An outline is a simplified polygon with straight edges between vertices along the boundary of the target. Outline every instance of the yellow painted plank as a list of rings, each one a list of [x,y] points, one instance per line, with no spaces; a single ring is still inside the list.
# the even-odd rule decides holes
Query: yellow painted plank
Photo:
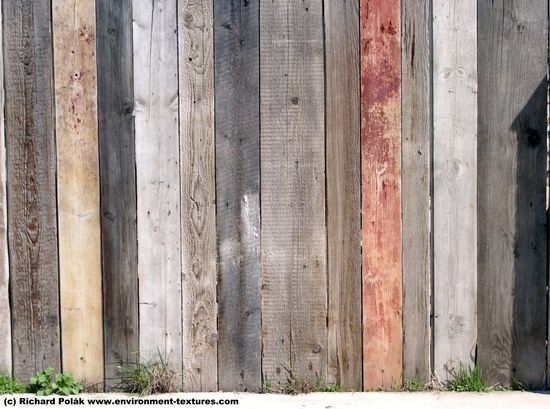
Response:
[[[72,372],[77,379],[92,383],[101,382],[103,378],[103,350],[101,280],[98,148],[97,136],[95,6],[95,1],[59,0],[53,2],[53,25],[57,148],[57,171],[59,223],[60,281],[62,343],[62,364],[63,370]]]

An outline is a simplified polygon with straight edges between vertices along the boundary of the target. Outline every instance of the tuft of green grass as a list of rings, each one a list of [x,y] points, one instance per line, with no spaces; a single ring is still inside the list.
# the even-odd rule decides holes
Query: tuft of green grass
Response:
[[[325,381],[320,377],[318,377],[315,384],[314,388],[314,392],[341,392],[343,391],[341,386],[339,383],[329,384],[325,383]]]
[[[467,366],[461,363],[458,368],[449,370],[452,377],[446,384],[446,389],[450,391],[463,392],[485,392],[491,389],[483,380],[481,370],[477,363],[473,368]]]
[[[138,394],[142,396],[146,395],[178,392],[181,374],[171,368],[171,367],[159,352],[158,358],[146,361],[140,359],[135,363],[128,363],[123,366],[118,366],[121,376],[121,383],[116,387],[124,392]]]
[[[304,394],[314,392],[341,392],[342,390],[341,385],[337,383],[335,384],[327,384],[323,378],[318,376],[314,382],[311,381],[296,375],[292,369],[282,365],[288,374],[286,382],[282,383],[275,383],[265,377],[259,392],[262,393],[286,394],[291,395]]]
[[[262,383],[261,390],[260,388],[259,393],[264,394],[274,393],[273,392],[273,384],[271,380],[266,377],[265,377]]]
[[[419,380],[415,375],[413,378],[407,379],[403,382],[403,385],[402,390],[408,392],[417,392],[424,391],[428,389],[428,386],[420,381]]]
[[[5,394],[9,394],[24,393],[26,389],[25,386],[18,381],[14,378],[8,375],[0,373],[0,395]]]

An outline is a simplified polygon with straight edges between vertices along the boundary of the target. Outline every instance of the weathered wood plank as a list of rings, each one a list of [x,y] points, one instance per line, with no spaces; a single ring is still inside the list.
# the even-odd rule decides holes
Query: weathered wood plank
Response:
[[[101,196],[102,256],[103,268],[104,318],[106,380],[106,387],[118,385],[116,365],[136,360],[138,349],[138,295],[136,215],[135,156],[133,110],[132,21],[131,0],[112,1],[106,0],[97,0],[96,7],[97,35],[98,120]]]
[[[351,0],[343,2],[324,2],[324,10],[326,77],[326,145],[328,282],[328,382],[338,382],[343,388],[360,390],[362,386],[361,308],[361,169],[360,120],[359,0]]]
[[[177,23],[176,0],[133,0],[133,16],[135,127],[137,194],[138,274],[139,278],[140,354],[143,359],[159,358],[159,353],[177,372],[182,370],[182,335],[181,258],[179,150],[178,103]]]
[[[401,55],[400,0],[361,0],[361,100],[363,191],[362,189],[363,225],[363,379],[364,389],[389,388],[401,382],[402,372],[402,314],[400,168],[401,155],[400,114],[400,87]]]
[[[6,157],[5,138],[4,115],[4,67],[2,47],[2,15],[0,6],[0,73],[2,77],[0,84],[0,373],[4,373],[11,374],[12,368],[11,322],[11,315],[9,297],[9,262],[7,232],[7,215],[6,186]]]
[[[18,2],[2,1],[4,24],[4,50],[5,64],[7,172],[8,181],[7,194],[9,205],[8,228],[10,260],[10,298],[12,303],[13,369],[16,376],[24,382],[37,370],[50,366],[60,370],[60,350],[56,194],[56,159],[54,129],[51,17],[50,2],[45,0],[23,0]]]
[[[180,159],[181,167],[182,247],[183,349],[184,387],[186,391],[211,391],[217,389],[217,356],[216,247],[215,171],[214,160],[215,143],[214,139],[213,24],[212,2],[207,0],[182,0],[178,5],[179,87],[180,93]]]
[[[259,0],[219,0],[214,2],[215,57],[216,151],[216,183],[218,254],[219,259],[218,274],[219,278],[218,291],[219,312],[218,323],[219,338],[218,347],[218,381],[220,390],[258,391],[261,385],[261,328],[260,259],[259,144]]]
[[[402,246],[403,268],[403,374],[405,379],[416,379],[422,382],[430,381],[431,342],[430,306],[432,262],[431,219],[432,96],[432,17],[431,0],[402,0],[402,173]]]
[[[103,356],[102,287],[100,241],[100,213],[96,91],[96,58],[95,1],[60,0],[53,3],[52,11],[53,25],[56,120],[59,251],[62,353],[63,370],[71,371],[76,378],[91,383],[103,382],[104,373]]]
[[[547,110],[546,106],[547,84],[547,59],[548,1],[515,2],[510,0],[478,1],[479,133],[479,234],[478,359],[483,372],[489,383],[511,384],[515,382],[539,387],[544,385],[545,375],[547,241],[546,234],[546,194]]]
[[[434,358],[434,371],[443,379],[449,378],[449,371],[461,364],[470,365],[475,355],[476,335],[477,242],[477,100],[476,37],[476,0],[434,0],[433,5],[433,55],[434,135]]]
[[[261,2],[260,7],[261,146],[262,260],[262,312],[263,376],[274,381],[286,381],[288,375],[284,367],[291,368],[295,374],[306,379],[314,380],[318,376],[325,376],[327,367],[327,298],[325,209],[324,66],[322,2],[318,0],[302,1],[287,0],[276,2]]]

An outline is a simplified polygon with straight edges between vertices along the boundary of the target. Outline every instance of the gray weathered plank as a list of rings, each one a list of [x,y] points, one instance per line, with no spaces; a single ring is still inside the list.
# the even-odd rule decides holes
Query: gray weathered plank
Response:
[[[476,0],[434,0],[433,5],[433,30],[434,160],[434,305],[434,371],[443,379],[448,378],[453,370],[461,364],[469,365],[474,361],[475,353],[477,324],[476,320],[477,286],[477,99]]]
[[[106,387],[118,384],[116,365],[136,360],[138,349],[138,294],[136,216],[135,159],[133,108],[132,21],[131,0],[112,1],[106,0],[96,0],[97,40],[98,110],[98,124],[101,201],[102,252],[104,307],[105,359]]]
[[[97,124],[95,1],[81,2],[74,0],[56,0],[52,6],[54,50],[54,72],[56,115],[57,176],[59,253],[62,354],[63,370],[71,372],[77,379],[94,384],[103,382],[104,373],[101,256],[99,178]]]
[[[484,374],[490,383],[510,384],[516,381],[529,386],[543,386],[545,378],[546,302],[547,247],[546,240],[546,127],[548,1],[544,0],[521,2],[506,0],[478,1],[479,133],[479,292],[478,359]]]
[[[324,2],[325,51],[326,67],[326,159],[327,197],[328,327],[328,358],[327,383],[337,382],[346,389],[360,389],[362,384],[361,296],[361,179],[359,43],[359,0],[349,0],[342,2]]]
[[[276,2],[260,2],[260,36],[261,188],[262,218],[261,224],[262,256],[262,310],[263,376],[274,381],[286,381],[288,375],[284,367],[291,368],[297,376],[310,380],[326,375],[327,359],[327,299],[325,210],[324,85],[322,1],[318,0],[297,1],[287,0]]]
[[[50,2],[46,0],[23,0],[18,2],[2,1],[4,22],[4,52],[5,62],[7,173],[8,180],[7,195],[9,205],[8,228],[10,259],[10,298],[12,303],[13,369],[16,376],[25,382],[35,371],[50,366],[60,370],[60,347],[56,200],[56,161],[54,127],[52,35]]]
[[[135,126],[138,256],[140,333],[139,338],[140,354],[143,359],[159,358],[158,353],[177,371],[182,369],[181,327],[181,304],[180,203],[178,101],[177,21],[176,0],[134,0],[132,9],[133,17]]]
[[[7,232],[7,212],[6,189],[6,160],[5,139],[4,116],[4,84],[3,79],[4,72],[3,53],[0,51],[0,74],[2,78],[0,82],[0,373],[4,373],[11,374],[12,368],[11,322],[11,316],[9,298],[9,266]],[[2,49],[2,15],[0,6],[0,50]]]
[[[218,329],[219,333],[218,350],[218,381],[220,390],[258,391],[261,385],[260,244],[259,172],[259,0],[216,0],[214,4],[215,55],[216,153],[216,184],[218,255],[218,300],[219,306]]]
[[[432,258],[431,225],[431,176],[432,136],[432,67],[431,62],[432,54],[431,39],[432,19],[431,0],[402,0],[402,174],[402,204],[403,308],[403,370],[405,379],[415,378],[423,383],[430,380],[431,346],[430,305]]]
[[[182,289],[183,309],[182,313],[184,389],[188,391],[211,391],[217,389],[217,356],[216,243],[215,174],[214,159],[214,86],[213,47],[213,17],[212,2],[208,0],[183,0],[178,3],[179,87],[180,93],[180,139],[182,235]]]

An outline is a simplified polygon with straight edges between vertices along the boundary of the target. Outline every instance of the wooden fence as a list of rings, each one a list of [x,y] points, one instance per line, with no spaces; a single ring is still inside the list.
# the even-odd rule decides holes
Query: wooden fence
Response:
[[[340,383],[344,388],[389,389],[412,377],[426,382],[433,373],[446,380],[459,365],[478,363],[489,383],[544,386],[547,372],[548,286],[546,204],[547,136],[548,1],[498,0],[2,0],[2,92],[0,170],[0,367],[24,380],[46,366],[73,372],[80,379],[116,387],[119,365],[163,355],[182,374],[182,386],[186,391],[259,390],[262,380],[285,381],[290,367],[300,377]]]

